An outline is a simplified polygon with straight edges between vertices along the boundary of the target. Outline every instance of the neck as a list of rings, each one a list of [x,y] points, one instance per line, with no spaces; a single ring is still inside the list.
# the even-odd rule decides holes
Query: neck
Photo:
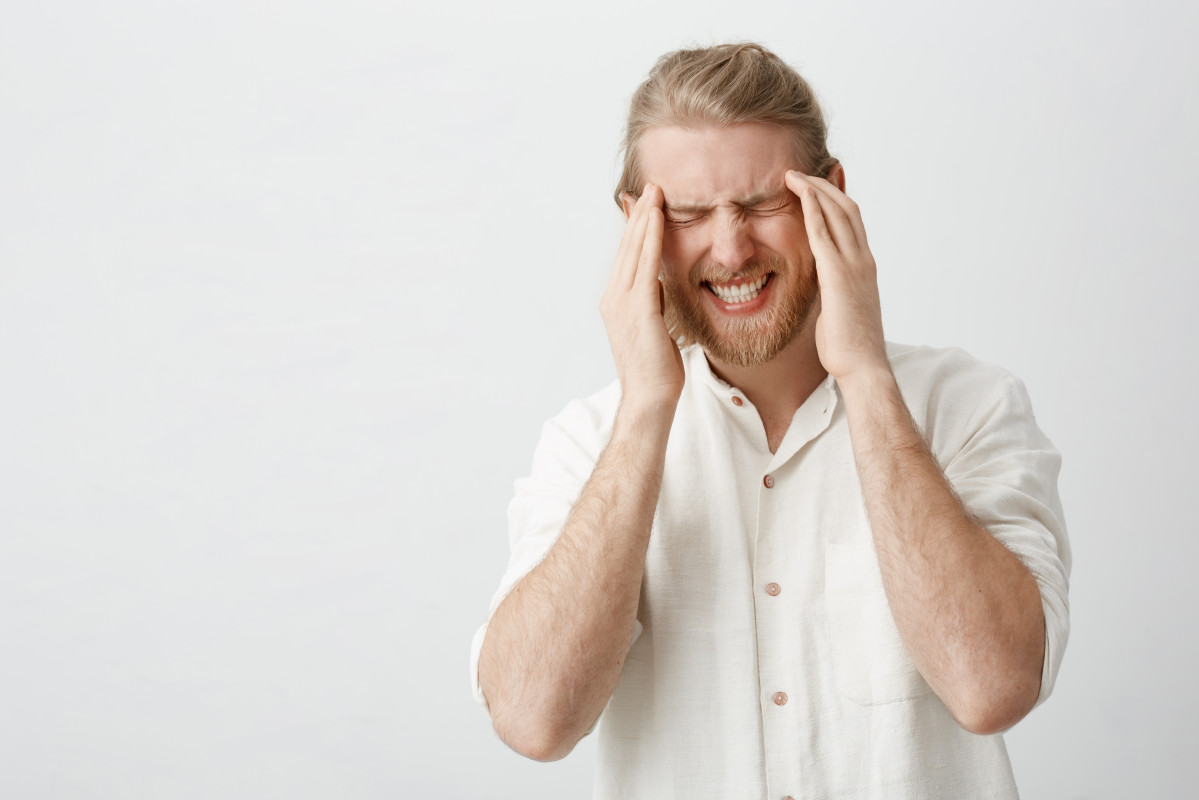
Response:
[[[714,373],[727,383],[739,389],[759,412],[765,427],[771,451],[775,451],[796,411],[829,374],[821,364],[815,342],[814,325],[809,324],[773,359],[761,366],[745,367],[728,364],[706,355]]]

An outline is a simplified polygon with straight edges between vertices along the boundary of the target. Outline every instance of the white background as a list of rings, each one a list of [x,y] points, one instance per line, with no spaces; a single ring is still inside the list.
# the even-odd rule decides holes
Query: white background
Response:
[[[556,764],[529,763],[504,748],[469,695],[467,651],[507,560],[505,509],[513,481],[527,470],[541,421],[614,377],[597,305],[622,224],[611,196],[626,100],[660,53],[691,43],[759,39],[800,69],[819,91],[878,261],[887,333],[895,341],[959,346],[1024,378],[1043,426],[1065,456],[1061,485],[1074,547],[1073,635],[1054,697],[1007,736],[1025,798],[1179,797],[1190,787],[1197,697],[1195,466],[1197,375],[1198,16],[1193,2],[780,3],[545,4],[344,2],[3,2],[0,45],[0,794],[9,797],[561,798],[590,794],[593,742]]]

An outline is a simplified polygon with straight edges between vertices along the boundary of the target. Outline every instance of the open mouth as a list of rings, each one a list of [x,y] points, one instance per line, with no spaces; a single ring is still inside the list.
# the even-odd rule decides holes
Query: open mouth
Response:
[[[756,298],[771,278],[774,273],[768,273],[756,279],[746,282],[721,284],[705,283],[706,287],[717,297],[725,303],[732,305],[748,302]]]

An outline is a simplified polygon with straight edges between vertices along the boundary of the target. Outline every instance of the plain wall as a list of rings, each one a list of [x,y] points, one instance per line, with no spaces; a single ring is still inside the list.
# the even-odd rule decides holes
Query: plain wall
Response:
[[[1195,481],[1197,366],[1198,13],[1193,2],[817,3],[544,3],[245,2],[113,3],[5,3],[0,34],[0,490],[0,794],[9,797],[557,798],[589,796],[594,757],[589,739],[562,763],[536,764],[507,751],[469,695],[467,651],[507,560],[506,504],[546,418],[615,377],[597,305],[622,227],[611,193],[626,100],[660,53],[691,43],[759,39],[799,68],[821,95],[877,260],[888,339],[960,347],[1025,379],[1041,424],[1065,456],[1061,484],[1074,550],[1073,633],[1054,697],[1006,737],[1024,798],[1178,797],[1190,787],[1197,655]]]

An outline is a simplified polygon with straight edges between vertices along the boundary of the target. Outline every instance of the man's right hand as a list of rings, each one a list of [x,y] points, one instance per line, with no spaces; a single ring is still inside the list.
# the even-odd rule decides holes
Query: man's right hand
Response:
[[[650,184],[635,204],[626,196],[628,222],[601,308],[622,386],[622,396],[610,437],[546,557],[515,585],[493,613],[480,649],[478,678],[498,735],[516,751],[539,760],[562,759],[593,726],[614,693],[633,639],[649,540],[661,485],[670,430],[684,383],[683,358],[665,326],[659,277],[664,223],[661,189]],[[554,459],[563,454],[550,451],[543,458]]]
[[[684,382],[684,371],[680,350],[668,333],[663,316],[664,298],[659,280],[664,222],[662,207],[663,196],[659,187],[648,183],[642,194],[632,206],[607,288],[600,305],[622,389],[622,405],[632,404],[646,408],[676,407]],[[625,206],[628,210],[631,197],[624,195]]]

